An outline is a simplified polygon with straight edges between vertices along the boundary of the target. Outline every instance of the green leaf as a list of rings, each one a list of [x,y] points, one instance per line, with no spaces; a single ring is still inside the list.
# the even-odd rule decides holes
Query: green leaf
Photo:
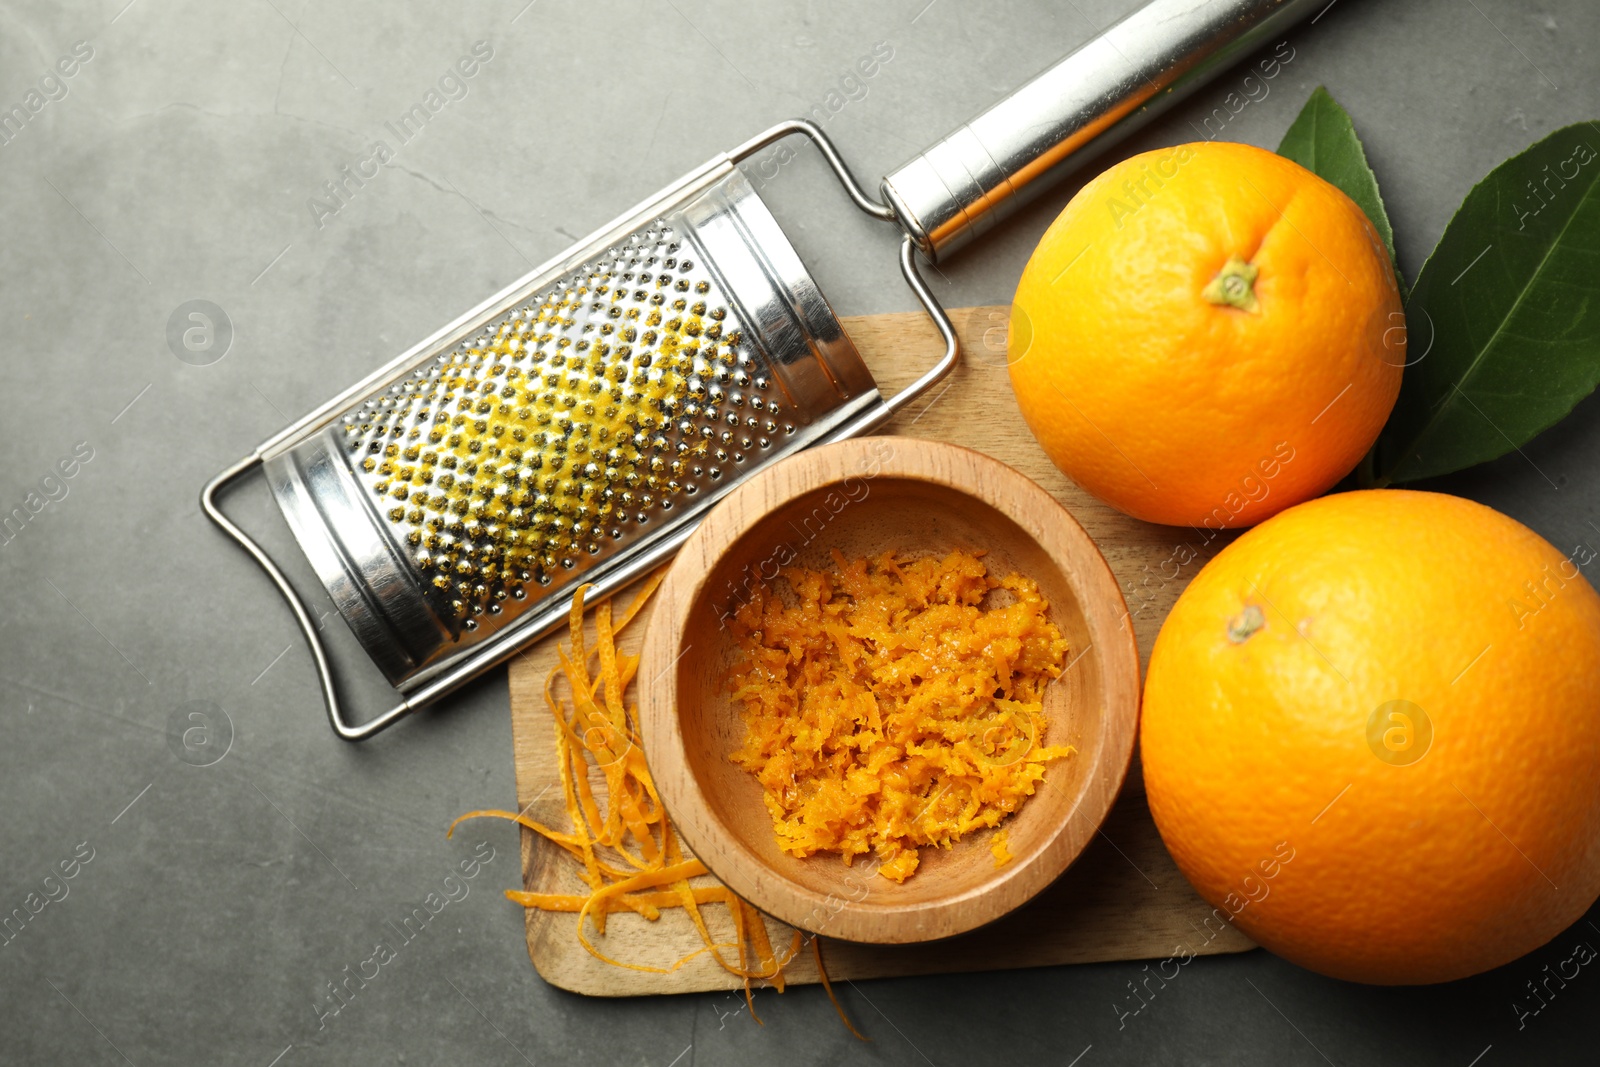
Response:
[[[1278,146],[1277,153],[1296,162],[1341,190],[1359,206],[1373,224],[1389,253],[1391,264],[1396,264],[1392,229],[1383,204],[1376,179],[1367,162],[1364,150],[1348,114],[1323,87],[1319,86],[1312,94]]]
[[[1560,129],[1497,167],[1468,194],[1420,273],[1407,308],[1407,361],[1400,396],[1377,445],[1376,468],[1381,482],[1401,482],[1444,474],[1496,458],[1518,448],[1561,418],[1600,382],[1600,124],[1582,123]]]

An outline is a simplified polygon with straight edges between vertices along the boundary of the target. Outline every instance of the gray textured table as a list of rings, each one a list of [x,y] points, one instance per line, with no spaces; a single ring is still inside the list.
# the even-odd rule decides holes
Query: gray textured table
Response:
[[[882,172],[1132,7],[1131,1],[750,5],[717,0],[579,5],[503,0],[442,4],[272,0],[33,2],[0,6],[0,107],[29,109],[0,145],[3,512],[38,494],[38,513],[0,547],[1,790],[0,913],[23,910],[0,946],[0,1063],[275,1064],[479,1063],[688,1064],[886,1062],[1482,1064],[1590,1061],[1600,979],[1579,976],[1517,1026],[1527,987],[1581,940],[1600,945],[1600,918],[1502,970],[1441,988],[1382,990],[1324,980],[1262,953],[1196,961],[1137,1015],[1118,1016],[1139,963],[867,983],[842,994],[874,1041],[861,1047],[843,1033],[819,989],[763,996],[765,1028],[738,1014],[731,995],[592,1002],[545,987],[526,959],[520,911],[499,895],[518,881],[515,835],[496,824],[445,840],[442,829],[462,810],[514,803],[505,677],[501,672],[365,748],[337,743],[323,720],[306,651],[264,578],[198,514],[198,486],[269,433],[671,178],[781,117],[816,109],[864,176]],[[1353,114],[1384,187],[1405,272],[1413,277],[1462,195],[1489,167],[1560,124],[1600,116],[1600,8],[1587,0],[1341,0],[1290,38],[1294,59],[1224,135],[1271,148],[1313,86],[1324,82]],[[764,191],[841,314],[911,309],[886,235],[846,205],[811,152],[779,168]],[[1511,458],[1450,481],[1450,488],[1507,510],[1563,546],[1596,539],[1600,407],[1586,402],[1569,422]],[[946,304],[1003,302],[1064,192],[932,277]],[[474,855],[476,876],[339,1014],[318,1016],[328,991],[399,919]],[[285,553],[288,538],[260,483],[232,496],[233,511]],[[1176,142],[1232,88],[1227,75],[1135,145]],[[222,308],[226,331],[169,345],[169,320],[193,299]],[[209,766],[171,740],[188,723],[230,746]],[[433,89],[444,106],[406,139],[389,126]],[[847,78],[873,50],[890,54],[869,80]],[[440,82],[481,41],[472,78]],[[367,165],[382,140],[392,159]]]

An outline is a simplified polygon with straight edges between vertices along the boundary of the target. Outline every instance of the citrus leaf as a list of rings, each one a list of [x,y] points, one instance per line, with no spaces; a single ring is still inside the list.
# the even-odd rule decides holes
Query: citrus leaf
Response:
[[[1376,178],[1367,162],[1364,150],[1348,114],[1323,87],[1318,86],[1282,139],[1276,153],[1296,162],[1341,190],[1359,206],[1373,224],[1389,253],[1391,264],[1396,264],[1392,228],[1383,205]]]
[[[1468,194],[1420,272],[1407,307],[1408,361],[1399,398],[1377,445],[1376,469],[1381,481],[1402,482],[1449,473],[1505,455],[1561,419],[1600,382],[1600,124],[1582,123],[1560,129],[1495,168]]]

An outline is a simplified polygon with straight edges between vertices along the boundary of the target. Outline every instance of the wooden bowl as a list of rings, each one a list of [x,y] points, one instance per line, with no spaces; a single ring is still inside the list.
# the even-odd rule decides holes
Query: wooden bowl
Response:
[[[794,927],[852,941],[897,944],[945,938],[984,925],[1027,901],[1062,873],[1096,833],[1121,787],[1134,745],[1139,705],[1139,661],[1128,612],[1113,574],[1086,532],[1046,490],[1003,463],[962,447],[905,437],[856,439],[805,451],[757,474],[713,509],[686,542],[658,593],[642,653],[640,711],[645,751],[663,803],[686,843],[717,877],[752,905]],[[826,567],[833,547],[852,559],[892,549],[909,557],[983,548],[991,574],[1018,572],[1035,579],[1050,604],[1050,616],[1070,643],[1067,670],[1046,689],[1047,744],[1075,746],[1075,755],[1050,765],[1038,790],[1004,823],[1014,859],[997,869],[986,830],[969,834],[950,849],[921,848],[919,869],[901,885],[868,871],[862,856],[852,868],[833,852],[795,858],[781,852],[756,778],[730,761],[746,730],[723,680],[737,650],[725,620],[748,584],[773,576],[782,561]]]

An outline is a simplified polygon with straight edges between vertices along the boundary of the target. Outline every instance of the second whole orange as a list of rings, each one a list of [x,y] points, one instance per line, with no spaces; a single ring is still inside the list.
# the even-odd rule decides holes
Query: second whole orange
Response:
[[[1508,962],[1547,942],[1580,918],[1600,893],[1600,600],[1578,568],[1597,554],[1582,543],[1568,557],[1520,523],[1479,504],[1443,494],[1385,489],[1337,494],[1294,507],[1248,532],[1209,563],[1183,593],[1159,633],[1149,664],[1141,726],[1143,768],[1151,813],[1180,870],[1215,908],[1213,928],[1229,923],[1288,960],[1335,977],[1379,984],[1419,984],[1458,979]]]
[[[1139,154],[1110,168],[1083,187],[1048,230],[1024,270],[1013,305],[1008,359],[1012,383],[1027,424],[1056,465],[1087,491],[1128,514],[1152,522],[1221,529],[1247,526],[1328,489],[1357,464],[1376,438],[1396,399],[1405,358],[1404,319],[1392,263],[1377,233],[1359,207],[1335,186],[1286,158],[1241,143],[1203,142]]]

